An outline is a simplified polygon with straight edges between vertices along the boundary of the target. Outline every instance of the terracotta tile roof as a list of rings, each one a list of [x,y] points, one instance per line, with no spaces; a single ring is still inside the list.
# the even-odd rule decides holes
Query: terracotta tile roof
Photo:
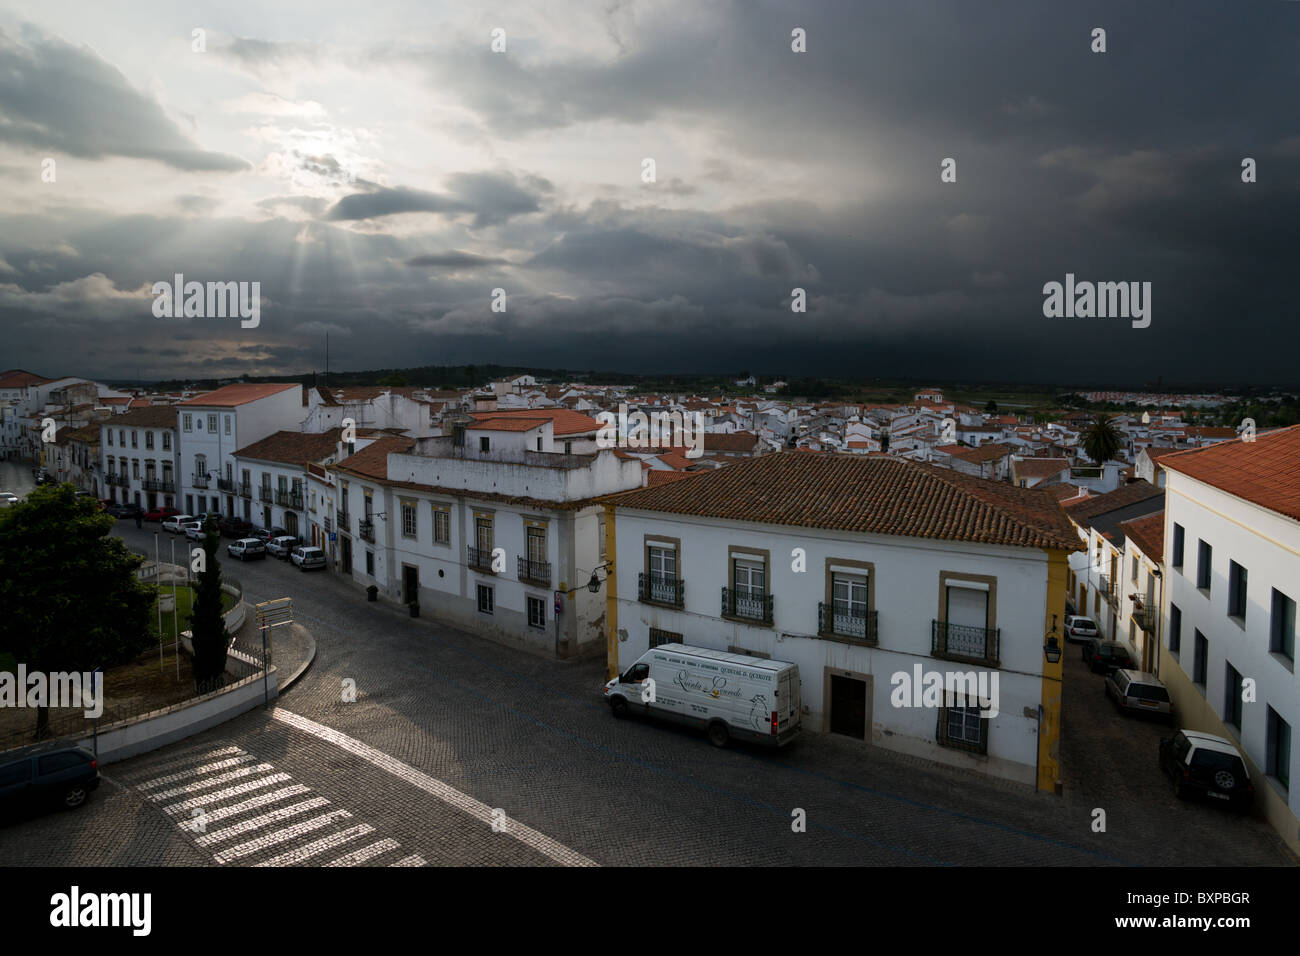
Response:
[[[683,481],[609,496],[606,500],[619,507],[771,524],[934,539],[970,541],[1028,547],[1080,550],[1082,542],[1053,497],[1045,492],[982,479],[885,455],[820,455],[777,453],[744,460],[712,472],[692,473]]]
[[[1143,479],[1120,487],[1108,493],[1092,496],[1079,502],[1065,506],[1069,517],[1082,524],[1087,524],[1089,519],[1163,494],[1163,490]]]
[[[690,459],[680,452],[675,450],[671,450],[657,456],[658,460],[675,470],[684,470],[698,463],[698,459]]]
[[[547,417],[529,418],[519,417],[517,418],[499,418],[477,419],[473,425],[468,426],[466,430],[481,430],[519,432],[529,431],[544,424],[551,419]]]
[[[1126,536],[1134,541],[1143,553],[1153,561],[1158,563],[1163,560],[1164,526],[1164,510],[1149,515],[1121,522],[1120,527]]]
[[[414,440],[395,436],[378,439],[332,467],[336,470],[370,478],[387,479],[387,456],[391,453],[403,453],[409,451],[414,445]]]
[[[690,477],[692,473],[681,471],[657,470],[651,470],[646,473],[648,486],[653,487],[668,482]]]
[[[1040,458],[1036,457],[1013,462],[1013,467],[1017,478],[1049,478],[1070,467],[1067,459],[1061,458]]]
[[[1068,483],[1061,483],[1049,485],[1041,486],[1060,501],[1065,501],[1079,496],[1085,493],[1083,489]]]
[[[239,383],[230,385],[194,397],[177,404],[184,406],[219,407],[235,407],[292,389],[302,387],[296,383]]]
[[[975,447],[970,447],[958,445],[946,445],[936,446],[935,451],[944,453],[958,459],[971,463],[984,463],[1005,457],[1014,450],[1013,446],[1003,444],[995,442],[991,442]]]
[[[712,451],[719,452],[744,452],[753,450],[760,440],[754,432],[746,431],[738,431],[733,433],[705,433],[703,449],[706,454]]]
[[[115,428],[175,428],[177,424],[178,414],[174,407],[165,405],[150,406],[131,409],[121,415],[115,415],[101,423],[106,427]]]
[[[1192,426],[1186,429],[1187,434],[1203,438],[1214,438],[1231,439],[1237,437],[1238,433],[1234,428],[1228,427]]]
[[[1147,454],[1149,460],[1154,461],[1167,455],[1179,452],[1180,449],[1169,447],[1148,447],[1142,450]]]
[[[1197,449],[1183,451],[1161,459],[1161,467],[1180,473],[1300,522],[1300,424],[1257,434],[1254,441],[1246,442],[1239,438]]]
[[[602,426],[600,422],[582,413],[560,408],[554,409],[527,409],[486,412],[472,416],[477,420],[497,419],[521,417],[526,418],[546,418],[554,421],[553,432],[556,436],[595,432]]]
[[[42,384],[55,381],[24,370],[14,369],[0,373],[0,389],[15,389],[27,386]]]
[[[308,433],[284,430],[278,431],[235,452],[235,457],[302,466],[334,455],[342,432],[342,428],[334,428],[322,433]]]

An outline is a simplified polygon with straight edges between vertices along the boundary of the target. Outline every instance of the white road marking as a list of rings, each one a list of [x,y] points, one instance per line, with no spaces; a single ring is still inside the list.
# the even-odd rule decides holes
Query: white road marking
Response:
[[[231,848],[214,855],[216,862],[223,864],[232,860],[241,858],[288,841],[341,820],[350,818],[351,814],[344,810],[338,810],[305,822],[272,833],[257,839]]]
[[[233,780],[245,778],[254,774],[273,770],[272,764],[264,763],[252,767],[248,767],[215,776],[181,787],[174,788],[149,795],[151,800],[158,801],[176,796],[197,792]]]
[[[201,836],[196,841],[199,845],[206,846],[225,841],[282,821],[328,804],[328,799],[321,797],[314,797],[299,803],[272,811],[231,826]]]
[[[272,717],[295,728],[331,743],[390,773],[487,825],[494,823],[493,808],[418,770],[380,751],[342,733],[276,706],[272,711]],[[598,866],[596,862],[512,818],[505,821],[504,833],[559,863],[572,866]]]
[[[137,788],[143,790],[149,789],[166,784],[178,782],[183,779],[232,767],[247,763],[257,759],[249,754],[202,765],[137,784]]]
[[[232,746],[216,749],[210,749],[211,743],[199,747],[189,748],[188,752],[181,755],[170,754],[166,760],[146,763],[132,770],[131,776],[136,777],[158,772],[164,769],[191,763],[197,760],[204,760],[224,756],[245,753],[242,749],[236,746]]]
[[[361,824],[313,842],[305,846],[257,864],[258,867],[293,865],[358,838],[373,832],[374,828],[368,824]]]
[[[398,849],[400,845],[397,841],[390,838],[387,838],[362,849],[346,855],[324,865],[328,867],[348,867],[358,865],[392,850]]]
[[[402,859],[392,864],[391,867],[421,867],[427,865],[425,860],[418,855],[413,855]]]
[[[309,792],[309,788],[299,783],[291,786],[249,799],[240,803],[205,812],[204,820],[209,824],[255,809],[284,800],[290,797],[300,795]]]
[[[287,781],[291,779],[288,773],[277,773],[239,786],[226,789],[166,806],[163,810],[170,814],[176,814],[195,808],[219,802],[232,796],[236,796],[279,783]]]

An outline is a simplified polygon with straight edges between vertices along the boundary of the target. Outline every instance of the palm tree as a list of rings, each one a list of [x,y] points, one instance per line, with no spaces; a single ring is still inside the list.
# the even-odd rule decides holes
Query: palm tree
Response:
[[[1122,437],[1109,418],[1103,415],[1098,415],[1084,433],[1082,442],[1083,448],[1088,457],[1098,465],[1114,458],[1122,445]]]

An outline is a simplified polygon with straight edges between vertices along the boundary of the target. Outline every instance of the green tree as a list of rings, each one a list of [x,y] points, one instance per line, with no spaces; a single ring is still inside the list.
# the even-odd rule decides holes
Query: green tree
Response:
[[[225,626],[222,611],[221,570],[217,556],[220,538],[215,521],[210,518],[204,528],[205,533],[203,545],[205,564],[200,573],[190,622],[193,647],[193,668],[196,692],[203,693],[216,689],[224,672],[230,636]]]
[[[1122,444],[1122,437],[1109,418],[1099,414],[1085,430],[1082,439],[1083,449],[1090,458],[1099,465],[1114,458]]]
[[[31,671],[84,672],[128,662],[150,645],[149,617],[157,588],[142,582],[133,574],[140,561],[119,538],[109,536],[116,520],[97,509],[93,500],[76,498],[71,484],[38,486],[24,500],[0,512],[0,645]],[[48,733],[48,708],[37,709],[37,736]]]
[[[398,387],[405,387],[408,383],[406,377],[395,372],[378,379],[377,385],[381,386]]]
[[[997,414],[998,408],[996,401],[990,399],[986,404],[984,410],[986,414]]]

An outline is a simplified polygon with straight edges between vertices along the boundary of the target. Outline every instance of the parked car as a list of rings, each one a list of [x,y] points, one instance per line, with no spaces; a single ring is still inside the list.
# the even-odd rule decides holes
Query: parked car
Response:
[[[1067,598],[1065,602],[1065,613],[1067,617],[1076,615],[1077,611],[1076,606],[1070,598]]]
[[[1083,659],[1093,672],[1108,673],[1117,668],[1134,668],[1134,663],[1127,649],[1122,643],[1115,641],[1105,641],[1097,637],[1084,642],[1082,653]]]
[[[184,525],[195,521],[193,516],[181,514],[176,514],[163,520],[162,525],[162,530],[175,534],[179,534],[184,532]]]
[[[1247,812],[1253,806],[1254,788],[1243,760],[1234,745],[1224,738],[1204,733],[1184,730],[1172,737],[1162,739],[1159,746],[1159,765],[1173,781],[1176,795],[1183,799],[1200,796],[1216,803],[1224,803],[1241,812]]]
[[[267,553],[266,547],[263,542],[255,538],[244,538],[228,544],[227,549],[229,556],[245,561],[256,558],[265,558]]]
[[[250,536],[257,537],[267,543],[277,537],[285,536],[289,533],[285,529],[277,526],[270,529],[258,528],[254,528]]]
[[[11,492],[0,492],[0,506],[7,507],[19,502],[19,497]]]
[[[1121,668],[1106,675],[1104,682],[1105,693],[1119,709],[1133,713],[1158,716],[1172,723],[1174,715],[1174,706],[1166,687],[1154,674]]]
[[[218,524],[219,530],[223,536],[239,539],[249,537],[253,529],[251,522],[232,516],[220,518]]]
[[[132,503],[118,503],[111,505],[108,509],[108,513],[118,518],[128,518],[143,517],[144,513],[140,507]]]
[[[307,545],[297,545],[290,554],[290,561],[302,571],[306,571],[313,568],[325,569],[326,564],[325,555],[321,548]]]
[[[711,743],[722,748],[733,738],[778,747],[795,738],[801,732],[801,682],[797,664],[764,659],[672,642],[650,649],[618,676],[604,684],[604,696],[616,718],[642,713],[705,730]]]
[[[1085,641],[1099,636],[1100,632],[1096,624],[1088,616],[1072,615],[1067,615],[1065,622],[1065,631],[1066,639],[1072,642]]]
[[[184,524],[184,532],[187,539],[194,541],[201,541],[205,538],[204,526],[202,522],[194,521]]]
[[[298,541],[295,537],[286,535],[273,538],[266,544],[266,549],[268,553],[282,560],[286,560],[294,548],[298,545]]]
[[[167,518],[180,514],[179,510],[171,507],[158,507],[145,512],[143,516],[143,520],[152,522],[157,521],[161,522]]]
[[[93,754],[81,747],[66,744],[50,743],[25,748],[0,757],[0,819],[10,819],[27,810],[44,807],[61,806],[71,809],[81,806],[99,783],[97,762]]]

